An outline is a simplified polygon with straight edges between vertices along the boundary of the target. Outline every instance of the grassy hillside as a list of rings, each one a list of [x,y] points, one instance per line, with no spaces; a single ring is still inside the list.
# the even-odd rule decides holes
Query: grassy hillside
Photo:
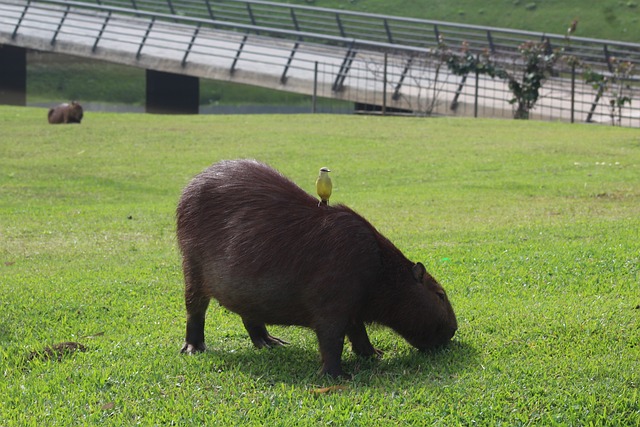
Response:
[[[636,129],[502,120],[388,118],[364,116],[301,115],[171,116],[89,113],[82,125],[47,125],[45,109],[0,107],[0,403],[1,426],[140,425],[282,425],[440,425],[444,426],[495,425],[639,426],[640,258],[640,139]],[[288,347],[262,351],[254,350],[238,317],[212,303],[207,318],[207,353],[192,357],[180,356],[185,322],[180,258],[176,248],[174,211],[181,190],[192,176],[219,159],[253,157],[270,163],[311,193],[319,166],[331,166],[334,183],[333,203],[344,202],[361,213],[413,260],[421,260],[446,289],[458,316],[460,328],[450,348],[422,355],[386,327],[368,327],[372,342],[385,352],[380,361],[361,360],[346,347],[343,364],[355,379],[341,382],[318,377],[319,357],[314,333],[301,327],[273,328],[273,334],[292,342]],[[88,351],[62,355],[60,361],[27,356],[64,341],[80,342]]]
[[[561,1],[539,0],[489,0],[481,2],[473,0],[459,0],[454,2],[441,0],[295,0],[291,0],[287,3],[308,5],[357,11],[463,23],[563,34],[573,19],[579,19],[577,36],[629,41],[636,43],[640,41],[640,2],[636,0],[603,0],[586,5],[583,0],[565,0]]]
[[[27,95],[29,104],[60,102],[74,99],[83,102],[91,101],[109,104],[122,104],[144,106],[145,100],[145,69],[64,55],[33,52],[29,55],[27,77]],[[306,106],[311,110],[311,97],[282,91],[271,90],[252,86],[200,79],[200,106],[257,104],[278,105],[295,105]],[[337,101],[330,101],[337,106],[341,104]],[[321,100],[326,105],[330,102]]]

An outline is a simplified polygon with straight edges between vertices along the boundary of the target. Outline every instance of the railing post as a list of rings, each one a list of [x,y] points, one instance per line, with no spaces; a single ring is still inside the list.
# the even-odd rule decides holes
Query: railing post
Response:
[[[250,3],[247,3],[246,6],[248,14],[250,21],[253,26],[256,26],[256,22],[251,5]]]
[[[571,117],[570,122],[573,123],[575,122],[575,90],[576,70],[576,66],[574,62],[571,67]]]
[[[68,4],[66,8],[57,28],[50,42],[51,45],[53,46],[56,42],[58,35],[67,17],[70,9],[71,8]]]
[[[589,112],[587,116],[586,122],[589,123],[592,121],[592,118],[596,108],[604,92],[604,88],[605,88],[603,83],[600,83],[597,91],[596,96],[592,104]]]
[[[92,52],[95,53],[96,50],[99,42],[100,41],[105,30],[108,24],[111,17],[111,11],[109,11],[104,21],[97,37],[92,48]]]
[[[389,43],[394,44],[393,39],[390,27],[389,26],[388,21],[385,17],[384,21],[384,25]]]
[[[456,111],[458,107],[458,100],[461,93],[464,88],[467,79],[468,73],[463,75],[461,79],[457,89],[455,93],[454,98],[451,103],[450,108],[451,111]]]
[[[236,66],[242,52],[247,41],[248,37],[249,36],[245,34],[237,51],[234,59],[231,66],[230,70],[230,74],[234,74]]]
[[[351,43],[345,56],[332,88],[333,92],[338,92],[342,90],[344,85],[344,81],[345,81],[357,52],[354,39]]]
[[[206,4],[209,15],[212,20],[215,20],[215,18],[212,7],[211,8],[210,0],[206,0]]]
[[[388,77],[387,73],[388,63],[388,52],[384,52],[384,60],[383,81],[383,95],[382,116],[386,115],[387,103],[387,85]]]
[[[151,31],[153,26],[155,22],[155,17],[153,17],[150,21],[145,34],[138,49],[136,56],[136,59],[139,59],[141,55],[141,52]]]
[[[199,23],[196,28],[193,34],[187,49],[183,57],[181,64],[182,67],[185,67],[187,62],[187,58],[192,49],[199,32],[201,27],[201,24]]]
[[[495,44],[494,46],[492,35],[490,30],[487,30],[487,38],[489,45],[489,49],[491,53],[495,53]]]
[[[478,109],[479,87],[479,71],[476,67],[475,74],[475,81],[474,102],[474,118],[478,118]],[[476,62],[479,63],[479,55],[477,55],[476,58]]]
[[[409,72],[413,60],[413,56],[410,56],[408,59],[397,83],[394,90],[394,95],[393,93],[392,98],[395,102],[396,101],[400,98],[400,90],[404,80]]]
[[[17,23],[11,36],[12,40],[16,38],[18,30],[30,6],[30,0],[29,0],[25,6]]]
[[[603,47],[604,54],[607,67],[608,67],[609,72],[613,72],[613,69],[611,61],[611,56],[609,52],[607,44],[604,44]]]
[[[541,43],[545,44],[544,45],[545,50],[545,54],[548,55],[552,54],[553,52],[551,41],[549,37],[545,35],[544,34],[541,38]]]
[[[282,84],[286,84],[287,80],[287,73],[290,67],[294,57],[299,47],[300,43],[296,42],[293,47],[289,56],[286,64],[283,70],[283,72],[281,76],[280,81]]]
[[[336,20],[341,36],[346,38],[345,33],[342,23],[339,13],[336,13],[335,18],[336,16]]]
[[[286,75],[293,60],[294,56],[298,49],[300,45],[299,41],[303,41],[301,36],[296,42],[293,47],[286,64],[282,74],[280,80],[282,84],[286,84],[287,79]],[[291,8],[290,13],[293,24],[296,31],[300,31],[297,19],[293,8]]]
[[[317,94],[318,76],[318,61],[315,61],[314,68],[313,90],[312,101],[312,113],[316,113]]]
[[[300,31],[300,28],[298,22],[297,17],[293,8],[291,8],[290,11],[290,15],[296,31]]]

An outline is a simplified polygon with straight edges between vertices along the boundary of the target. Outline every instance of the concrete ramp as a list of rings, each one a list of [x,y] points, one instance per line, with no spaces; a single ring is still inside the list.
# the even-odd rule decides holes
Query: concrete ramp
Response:
[[[282,37],[262,35],[273,32],[268,28],[251,27],[251,31],[238,31],[238,23],[226,29],[224,23],[184,17],[181,22],[172,22],[171,16],[124,9],[103,7],[79,3],[4,1],[0,2],[0,44],[102,60],[156,71],[259,86],[267,88],[348,101],[361,104],[383,106],[412,112],[428,98],[427,87],[433,76],[430,69],[410,70],[406,66],[408,55],[403,53],[389,53],[386,81],[383,77],[384,54],[380,51],[352,47],[353,41],[338,37],[323,37],[322,42],[313,40],[318,35],[281,31]],[[437,106],[445,111],[459,84],[458,78],[442,73],[438,80],[440,98]],[[297,42],[284,38],[291,33],[297,34]],[[506,110],[511,107],[505,102]]]
[[[358,96],[357,91],[333,90],[335,75],[346,58],[347,49],[336,46],[324,47],[320,45],[214,28],[197,22],[192,25],[158,20],[152,15],[131,16],[110,12],[58,5],[17,2],[1,2],[0,7],[0,44],[102,60],[141,68],[210,79],[248,84],[310,95],[314,93],[314,82],[317,61],[321,76],[317,81],[316,92],[319,96],[338,98],[356,102],[371,100],[371,96]],[[366,70],[367,66],[356,58],[351,67]],[[368,78],[376,80],[372,73]]]

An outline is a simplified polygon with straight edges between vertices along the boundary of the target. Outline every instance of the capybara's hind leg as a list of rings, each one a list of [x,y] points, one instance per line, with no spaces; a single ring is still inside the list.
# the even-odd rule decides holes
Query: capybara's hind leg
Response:
[[[187,310],[186,339],[181,353],[192,354],[205,351],[206,347],[204,341],[205,314],[209,303],[209,299],[200,299],[196,300],[187,300]]]
[[[281,346],[289,344],[288,342],[272,336],[269,334],[264,323],[255,323],[243,318],[243,323],[253,343],[257,348]]]
[[[203,292],[203,284],[200,276],[189,269],[185,268],[185,302],[187,314],[186,331],[186,339],[183,347],[181,353],[191,354],[204,351],[206,347],[204,333],[206,311],[209,305],[210,297]]]

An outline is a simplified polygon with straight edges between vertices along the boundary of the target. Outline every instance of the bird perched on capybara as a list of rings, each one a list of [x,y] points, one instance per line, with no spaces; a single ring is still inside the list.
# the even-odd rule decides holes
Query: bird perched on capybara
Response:
[[[54,124],[81,123],[83,116],[83,109],[81,105],[75,101],[70,102],[72,103],[64,103],[52,108],[48,112],[48,120],[50,124]]]
[[[327,167],[323,167],[319,169],[319,174],[316,180],[316,189],[317,193],[320,198],[319,206],[324,205],[328,205],[328,201],[331,195],[332,191],[332,183],[331,179],[328,174],[330,171]]]
[[[449,342],[457,329],[456,317],[444,290],[422,265],[409,260],[364,218],[342,204],[319,209],[317,200],[271,167],[253,160],[233,160],[216,163],[195,177],[184,189],[177,208],[177,236],[182,255],[187,316],[186,341],[181,352],[191,354],[205,350],[205,313],[212,297],[228,309],[240,315],[253,344],[259,348],[286,344],[283,340],[269,335],[266,324],[295,325],[312,328],[317,335],[322,361],[322,373],[342,377],[341,356],[346,335],[351,342],[353,351],[359,356],[373,356],[381,353],[372,346],[365,328],[366,323],[378,323],[392,328],[417,349],[426,350]]]

